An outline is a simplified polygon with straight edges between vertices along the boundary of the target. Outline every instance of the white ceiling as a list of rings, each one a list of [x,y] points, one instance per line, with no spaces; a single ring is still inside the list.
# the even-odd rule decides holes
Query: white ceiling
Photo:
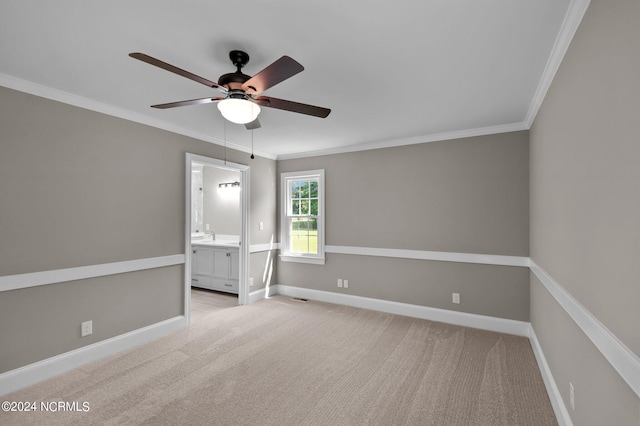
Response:
[[[183,0],[95,0],[2,0],[0,7],[0,84],[219,143],[224,140],[224,123],[214,103],[163,110],[149,108],[153,104],[220,95],[218,91],[129,57],[129,52],[142,52],[211,80],[235,70],[228,58],[229,50],[244,49],[252,58],[243,71],[252,76],[283,55],[289,55],[306,67],[303,72],[267,90],[265,95],[331,108],[330,117],[323,119],[263,107],[260,119],[263,127],[253,132],[256,152],[279,158],[344,151],[527,128],[554,69],[562,54],[553,44],[567,32],[565,19],[571,0],[360,0],[356,1],[318,0],[227,1]],[[229,146],[250,148],[252,135],[243,125],[226,124]]]

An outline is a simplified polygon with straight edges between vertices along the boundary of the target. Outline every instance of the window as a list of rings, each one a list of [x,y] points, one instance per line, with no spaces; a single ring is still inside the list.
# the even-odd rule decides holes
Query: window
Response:
[[[282,260],[311,263],[324,264],[324,170],[316,170],[312,171],[284,173],[281,175],[282,187],[282,221],[281,226]]]

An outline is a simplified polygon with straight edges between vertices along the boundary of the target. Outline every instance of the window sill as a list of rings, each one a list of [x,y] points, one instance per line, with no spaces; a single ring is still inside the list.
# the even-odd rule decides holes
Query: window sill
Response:
[[[285,262],[292,262],[301,263],[314,264],[325,265],[325,257],[310,257],[306,256],[284,255],[280,255],[280,259]]]

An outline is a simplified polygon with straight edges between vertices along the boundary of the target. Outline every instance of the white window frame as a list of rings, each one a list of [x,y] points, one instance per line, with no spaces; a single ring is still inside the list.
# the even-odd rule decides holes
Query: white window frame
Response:
[[[325,172],[323,168],[317,170],[281,173],[281,226],[280,230],[281,252],[280,257],[282,261],[318,264],[325,264]],[[290,219],[288,215],[289,199],[289,181],[311,179],[318,179],[318,218],[317,222],[318,254],[311,254],[295,253],[291,252],[289,247],[290,241],[289,235],[290,223]]]

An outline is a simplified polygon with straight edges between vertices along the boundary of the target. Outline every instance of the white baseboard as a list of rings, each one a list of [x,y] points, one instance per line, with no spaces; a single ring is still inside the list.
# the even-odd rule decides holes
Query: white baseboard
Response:
[[[343,305],[429,320],[463,326],[528,337],[530,326],[529,322],[506,319],[423,306],[337,293],[282,285],[275,285],[275,293],[291,297],[298,297],[318,301]]]
[[[250,245],[250,249],[249,250],[251,254],[256,253],[275,250],[279,250],[280,248],[280,243],[266,243],[264,244],[254,244]]]
[[[187,327],[186,317],[178,316],[173,318],[96,343],[31,364],[0,374],[0,395],[5,395],[71,370],[85,364],[102,359],[117,353],[151,341],[180,330]]]
[[[552,374],[534,330],[532,326],[530,326],[529,335],[529,339],[542,376],[545,384],[546,389],[559,425],[560,426],[573,426],[572,420],[558,388]]]
[[[248,303],[250,304],[263,299],[265,298],[266,290],[265,288],[251,292],[249,295],[249,299]]]

